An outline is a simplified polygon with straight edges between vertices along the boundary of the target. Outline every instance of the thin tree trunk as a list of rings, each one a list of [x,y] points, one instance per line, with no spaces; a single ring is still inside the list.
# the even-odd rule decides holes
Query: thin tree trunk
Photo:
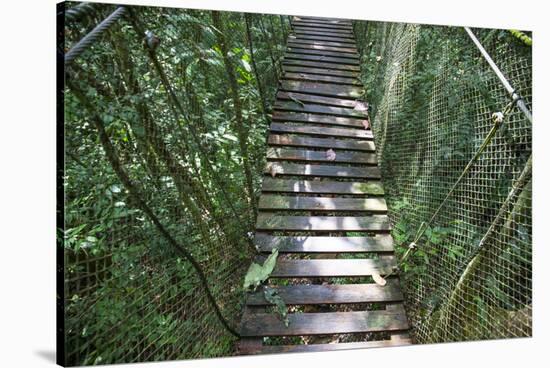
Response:
[[[270,121],[267,111],[268,111],[266,98],[258,71],[257,66],[255,59],[253,45],[253,40],[251,31],[250,26],[251,20],[249,14],[245,14],[246,35],[247,42],[249,49],[251,60],[252,67],[255,77],[261,101],[262,111],[268,125],[269,125]]]
[[[212,15],[213,25],[221,32],[217,32],[218,43],[219,42],[230,87],[231,95],[233,100],[235,115],[236,130],[238,135],[241,154],[243,162],[248,198],[252,209],[255,213],[255,201],[254,190],[250,165],[247,140],[247,133],[243,123],[242,107],[239,95],[239,90],[235,74],[235,70],[229,55],[229,47],[225,35],[224,25],[219,12],[215,11],[212,11]]]

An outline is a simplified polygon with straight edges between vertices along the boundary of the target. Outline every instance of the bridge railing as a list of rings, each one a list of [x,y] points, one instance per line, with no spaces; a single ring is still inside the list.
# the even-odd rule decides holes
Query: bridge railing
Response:
[[[65,267],[60,271],[65,293],[60,303],[64,309],[63,360],[68,365],[97,364],[221,356],[231,354],[235,338],[230,333],[239,319],[243,294],[241,284],[254,251],[249,240],[260,174],[264,164],[266,118],[276,89],[281,60],[289,24],[287,17],[148,7],[119,7],[95,4],[67,10],[67,18],[61,3],[59,19],[64,25],[59,36],[65,49],[58,52],[66,68],[66,86],[60,112],[64,115],[64,166],[60,164],[64,196],[64,211],[60,222],[58,251]]]
[[[443,206],[416,246],[416,251],[401,268],[409,315],[416,341],[422,343],[531,336],[532,330],[532,290],[531,159],[532,125],[525,113],[520,109],[463,28],[375,22],[356,22],[355,31],[362,57],[363,81],[371,108],[372,124],[396,240],[404,253],[421,225],[429,220],[439,206]],[[519,31],[475,29],[474,34],[530,111],[532,77],[530,37]],[[444,203],[444,198],[498,120],[501,125],[487,147]]]

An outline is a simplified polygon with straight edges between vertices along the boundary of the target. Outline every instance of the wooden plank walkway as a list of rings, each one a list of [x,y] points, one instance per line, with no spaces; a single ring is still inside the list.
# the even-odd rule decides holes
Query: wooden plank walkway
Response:
[[[388,275],[396,265],[391,229],[372,133],[366,122],[367,116],[357,103],[364,93],[359,75],[359,58],[350,21],[315,17],[293,17],[293,33],[289,36],[279,89],[274,107],[268,140],[267,160],[259,203],[254,242],[260,254],[255,262],[261,262],[277,247],[280,255],[267,287],[274,288],[290,309],[288,327],[272,309],[264,296],[264,286],[248,294],[240,328],[241,339],[237,347],[241,354],[322,351],[403,345],[411,343],[408,333],[409,325],[403,304],[403,297],[398,277],[390,275],[385,286],[377,285],[372,278],[373,274]],[[304,344],[297,344],[294,336],[301,336]]]

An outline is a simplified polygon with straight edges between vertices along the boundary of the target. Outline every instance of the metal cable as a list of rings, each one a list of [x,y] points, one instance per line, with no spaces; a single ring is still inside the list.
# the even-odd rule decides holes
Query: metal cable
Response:
[[[65,65],[68,65],[88,48],[98,39],[100,35],[113,25],[121,16],[125,14],[127,9],[123,6],[119,7],[99,24],[90,32],[85,36],[65,54],[64,61],[65,59]]]
[[[87,16],[91,15],[93,11],[95,11],[93,3],[81,3],[73,7],[65,10],[65,20],[71,22],[75,22]]]
[[[518,107],[523,113],[530,123],[532,123],[532,117],[531,113],[527,107],[525,103],[521,97],[511,85],[509,82],[488,53],[469,27],[464,27],[465,30],[474,43],[481,53],[507,91],[515,102]]]

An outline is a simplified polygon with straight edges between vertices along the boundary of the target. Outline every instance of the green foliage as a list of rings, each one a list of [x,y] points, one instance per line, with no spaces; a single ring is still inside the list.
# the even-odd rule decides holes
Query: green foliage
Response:
[[[278,254],[278,250],[276,247],[272,252],[266,259],[262,265],[252,262],[245,276],[243,287],[247,291],[250,287],[254,290],[262,283],[269,278],[274,269],[277,260]]]
[[[264,287],[264,296],[267,301],[275,306],[277,314],[283,319],[285,326],[289,327],[289,321],[287,311],[287,307],[283,299],[278,295],[278,291],[276,289],[269,287]]]
[[[354,29],[361,55],[362,79],[366,87],[372,125],[398,254],[402,257],[423,222],[430,218],[492,127],[491,114],[503,110],[510,100],[498,79],[462,28],[374,22],[355,22]],[[414,327],[415,339],[420,342],[460,341],[471,339],[529,336],[531,332],[530,315],[532,299],[530,189],[523,192],[513,207],[506,209],[506,215],[486,239],[486,250],[479,251],[479,245],[531,154],[531,123],[516,109],[510,114],[486,151],[472,167],[417,243],[418,247],[403,264],[401,278],[406,296],[409,318]],[[528,39],[516,32],[494,29],[474,29],[473,31],[509,81],[531,108],[531,48],[522,41]],[[463,284],[459,281],[464,274],[469,274]]]
[[[155,54],[185,113],[174,114],[174,106],[143,45],[143,35],[137,33],[128,17],[121,19],[82,55],[67,72],[68,77],[90,102],[103,124],[123,169],[140,191],[142,198],[177,242],[189,250],[201,265],[224,316],[235,326],[244,297],[241,283],[253,253],[245,237],[252,228],[253,209],[241,190],[246,182],[241,147],[246,145],[256,192],[264,165],[265,131],[263,105],[259,91],[261,85],[264,100],[271,100],[277,87],[271,55],[277,60],[284,51],[279,36],[285,29],[275,27],[270,44],[262,41],[268,33],[261,20],[273,17],[276,23],[280,17],[252,15],[250,21],[255,65],[250,53],[243,13],[221,13],[231,62],[237,83],[244,125],[240,132],[235,125],[236,109],[228,87],[226,69],[219,42],[219,32],[212,24],[211,11],[141,7],[132,9],[143,25],[162,40]],[[67,88],[65,92],[65,225],[57,231],[65,252],[65,270],[67,346],[67,365],[74,365],[224,356],[232,353],[234,339],[219,323],[190,264],[179,258],[162,238],[157,229],[132,201],[106,157],[91,115],[73,91]],[[96,13],[80,22],[67,23],[65,48],[70,48],[116,8],[112,5],[96,4]]]

